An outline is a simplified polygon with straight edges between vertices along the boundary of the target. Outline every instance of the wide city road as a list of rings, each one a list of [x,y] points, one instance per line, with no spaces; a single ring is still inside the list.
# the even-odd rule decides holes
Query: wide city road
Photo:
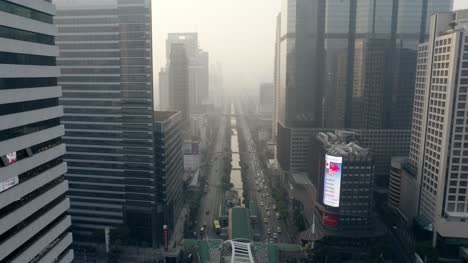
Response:
[[[204,235],[198,238],[209,238],[207,239],[219,238],[219,236],[215,233],[213,225],[214,220],[219,218],[218,217],[220,206],[223,205],[224,195],[222,188],[221,181],[224,171],[224,162],[223,160],[226,153],[224,152],[226,144],[226,131],[225,127],[229,124],[230,119],[222,114],[221,115],[218,132],[216,136],[215,143],[213,149],[213,153],[210,160],[207,161],[208,165],[206,182],[207,186],[207,191],[203,194],[199,211],[198,223],[196,231],[198,236],[200,234],[200,230],[205,224],[205,230],[203,234]],[[200,187],[205,190],[205,184]]]
[[[277,218],[276,213],[277,213],[275,201],[272,196],[272,191],[270,187],[270,174],[263,170],[257,154],[254,140],[252,139],[252,135],[247,123],[241,104],[238,101],[235,105],[238,123],[240,127],[239,136],[242,136],[247,145],[247,149],[241,150],[242,160],[249,160],[248,167],[248,173],[247,182],[250,187],[250,193],[251,199],[256,203],[259,220],[259,225],[256,230],[260,230],[261,241],[273,243],[289,243],[292,241],[288,233],[287,225],[281,219]]]

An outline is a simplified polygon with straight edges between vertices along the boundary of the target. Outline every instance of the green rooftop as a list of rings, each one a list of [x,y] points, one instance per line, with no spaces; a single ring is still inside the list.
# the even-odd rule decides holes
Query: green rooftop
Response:
[[[232,240],[239,239],[250,239],[249,219],[248,212],[247,208],[241,207],[236,207],[231,209],[231,217],[230,221],[231,227],[230,225],[231,231],[231,238]]]

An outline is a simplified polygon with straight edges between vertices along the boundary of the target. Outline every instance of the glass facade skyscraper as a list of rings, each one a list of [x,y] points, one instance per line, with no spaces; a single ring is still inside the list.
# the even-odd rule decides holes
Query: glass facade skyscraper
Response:
[[[67,144],[67,153],[65,158],[70,167],[66,176],[70,181],[71,212],[74,232],[78,241],[94,241],[96,232],[103,235],[105,227],[115,228],[124,225],[129,227],[132,238],[155,246],[157,231],[151,224],[142,224],[142,222],[153,222],[159,202],[155,194],[155,189],[159,187],[155,182],[153,142],[153,108],[151,18],[150,1],[142,0],[85,1],[74,1],[56,0],[58,10],[55,22],[58,28],[57,44],[60,48],[59,64],[61,75],[58,82],[64,89],[62,103],[65,113],[63,121],[66,132],[64,139]]]

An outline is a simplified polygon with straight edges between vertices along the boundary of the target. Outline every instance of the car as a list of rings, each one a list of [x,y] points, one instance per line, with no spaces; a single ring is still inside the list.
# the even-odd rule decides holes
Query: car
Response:
[[[275,214],[276,219],[280,219],[280,214],[278,213]]]
[[[273,238],[277,239],[278,237],[277,233],[273,233]]]
[[[274,243],[274,239],[272,238],[270,238],[270,243]]]
[[[267,234],[270,235],[271,233],[271,229],[269,227],[267,230]]]
[[[281,227],[278,226],[277,229],[277,233],[281,233]]]
[[[265,204],[262,202],[260,202],[260,206],[263,206]]]
[[[269,212],[267,212],[267,216],[270,217],[271,215],[271,213]]]
[[[277,208],[277,206],[275,205],[273,205],[273,209],[276,210]]]
[[[266,195],[267,196],[271,195],[267,192]]]
[[[264,218],[264,223],[267,224],[268,224],[268,219],[266,218]]]

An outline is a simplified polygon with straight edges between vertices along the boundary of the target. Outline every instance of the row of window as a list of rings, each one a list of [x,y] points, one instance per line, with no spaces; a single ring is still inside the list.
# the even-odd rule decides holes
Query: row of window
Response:
[[[54,37],[49,35],[33,32],[2,26],[0,26],[0,37],[3,38],[18,40],[37,43],[45,44],[50,45],[54,45]]]
[[[55,66],[56,64],[56,58],[54,57],[48,56],[34,55],[24,54],[14,53],[4,52],[0,52],[0,64],[6,64],[29,65],[36,65],[51,66]]]
[[[47,108],[58,106],[58,98],[49,98],[51,99],[46,99],[30,101],[13,103],[4,104],[0,104],[0,116],[5,115],[24,112]]]
[[[53,17],[52,15],[41,12],[22,6],[3,0],[0,0],[0,11],[20,16],[47,23],[52,24],[53,24]]]
[[[60,125],[60,119],[58,118],[48,120],[34,123],[22,126],[9,129],[1,131],[0,134],[0,141],[2,141],[33,133]]]
[[[5,89],[12,89],[31,88],[42,87],[57,86],[57,79],[52,77],[50,78],[0,78],[0,90]]]

